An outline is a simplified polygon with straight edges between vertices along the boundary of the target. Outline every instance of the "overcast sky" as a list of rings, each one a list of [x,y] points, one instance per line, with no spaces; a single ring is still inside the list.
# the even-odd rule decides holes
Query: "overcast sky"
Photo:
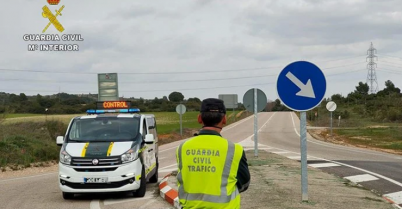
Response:
[[[277,76],[282,69],[292,62],[302,60],[313,62],[322,69],[327,79],[326,97],[339,93],[345,95],[353,90],[359,81],[365,82],[367,77],[366,62],[367,50],[372,42],[377,50],[378,60],[377,76],[379,89],[383,89],[385,80],[392,80],[397,87],[402,88],[402,0],[396,0],[235,0],[162,0],[144,1],[122,0],[117,1],[103,0],[92,1],[72,0],[62,0],[58,6],[51,6],[44,0],[14,0],[0,6],[0,92],[50,95],[59,92],[79,94],[84,93],[97,93],[97,73],[118,73],[120,96],[151,98],[167,96],[173,91],[181,91],[186,98],[195,97],[202,99],[209,97],[216,97],[220,94],[237,94],[241,103],[245,91],[255,87],[264,91],[269,99],[273,100],[277,98],[276,87]],[[40,34],[50,20],[41,16],[42,7],[46,5],[53,11],[65,5],[61,16],[56,17],[64,27],[66,31],[59,33],[52,24],[45,34],[81,34],[84,42],[49,42],[64,44],[79,44],[80,52],[28,52],[28,44],[42,44],[48,42],[27,42],[23,40],[23,34]],[[47,72],[25,72],[38,70]]]

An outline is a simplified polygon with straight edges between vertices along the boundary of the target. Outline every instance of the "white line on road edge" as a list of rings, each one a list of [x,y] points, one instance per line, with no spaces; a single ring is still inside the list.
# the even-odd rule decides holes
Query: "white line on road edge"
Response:
[[[261,127],[261,128],[258,129],[257,132],[260,132],[263,127],[265,127],[265,126],[271,119],[276,113],[275,111],[274,114],[271,115],[268,119]],[[245,139],[242,141],[244,141],[253,137],[255,135],[253,134],[251,135]],[[266,146],[268,145],[263,145]],[[254,141],[253,139],[252,141]]]
[[[139,209],[144,209],[148,206],[152,204],[152,203],[156,201],[156,199],[153,200],[148,202],[140,207]]]
[[[316,157],[318,159],[323,160],[329,162],[335,163],[341,165],[358,170],[372,175],[385,180],[402,187],[402,183],[395,180],[382,175],[377,173],[373,172],[357,167],[347,164],[322,158],[320,158]],[[300,136],[295,127],[293,117],[291,112],[291,114],[292,120],[296,134]],[[402,201],[401,199],[399,199],[395,200],[388,197],[386,198],[390,199],[396,202]],[[289,150],[286,150],[278,148],[280,150],[287,151]],[[292,153],[299,154],[301,153],[294,152]],[[310,157],[314,157],[315,156],[312,156]],[[290,150],[289,152],[291,152]]]
[[[0,183],[10,181],[23,179],[32,178],[44,176],[55,174],[57,174],[57,172],[51,172],[53,173],[48,173],[44,174],[31,176],[23,177],[14,178],[10,179],[0,180]]]
[[[177,163],[174,164],[160,168],[158,169],[161,170],[162,170],[166,168],[172,167],[177,165]]]
[[[104,201],[104,205],[110,205],[122,203],[131,202],[136,201],[149,199],[154,198],[152,195],[146,196],[145,196],[141,198],[129,198],[120,200],[116,200],[110,199],[112,200],[106,200]]]
[[[165,173],[175,171],[179,169],[177,168],[172,168],[168,169],[162,169],[161,171],[161,169],[157,172],[161,173]]]
[[[100,201],[98,200],[92,200],[90,203],[90,209],[100,209]]]
[[[237,125],[241,124],[250,119],[253,118],[253,115],[250,116],[238,122],[234,125],[229,127],[225,127],[221,132],[227,131],[228,130],[232,128],[237,126]]]
[[[402,183],[396,181],[390,178],[384,176],[367,170],[357,167],[347,164],[339,162],[326,159],[322,158],[315,157],[315,158],[323,160],[334,163],[341,165],[359,170],[373,175],[388,181],[402,187]],[[292,111],[291,114],[292,120],[294,127],[294,131],[295,129],[296,134],[300,136],[300,135],[297,131],[295,127],[294,120],[293,121]],[[288,150],[283,150],[283,149],[281,150],[286,151]],[[311,156],[309,157],[313,157],[315,156]],[[297,152],[292,152],[295,153]],[[299,154],[301,153],[296,153]]]
[[[310,143],[311,143],[326,147],[340,149],[346,151],[361,153],[365,154],[369,153],[373,155],[376,155],[385,157],[393,159],[402,159],[402,158],[388,155],[383,154],[379,153],[363,151],[358,150],[346,147],[339,147],[339,145],[337,146],[318,141],[314,141],[309,139],[306,140]],[[290,112],[295,133],[300,137],[300,135],[296,128],[295,123],[294,121],[292,112]]]
[[[315,164],[309,164],[310,167],[319,168],[324,168],[329,167],[340,166],[339,164],[331,163],[317,163]]]
[[[161,153],[169,150],[176,149],[178,147],[174,147],[170,148],[159,151],[159,153]]]

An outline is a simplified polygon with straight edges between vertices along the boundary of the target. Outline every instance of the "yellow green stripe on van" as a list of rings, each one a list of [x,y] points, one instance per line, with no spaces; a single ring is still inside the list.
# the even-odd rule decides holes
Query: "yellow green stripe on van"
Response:
[[[108,149],[107,154],[107,156],[110,156],[111,154],[114,143],[115,142],[111,142]]]
[[[81,157],[85,157],[87,149],[89,145],[89,142],[87,142],[84,146],[82,152],[81,153]]]

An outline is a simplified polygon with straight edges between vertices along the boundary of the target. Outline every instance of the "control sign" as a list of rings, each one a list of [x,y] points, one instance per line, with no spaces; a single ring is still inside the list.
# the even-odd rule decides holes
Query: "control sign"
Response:
[[[326,80],[324,75],[322,71],[315,65],[309,62],[305,61],[298,61],[290,64],[284,68],[281,72],[278,77],[277,84],[277,92],[280,99],[284,105],[291,109],[295,111],[306,111],[312,109],[321,103],[325,95],[326,89]]]

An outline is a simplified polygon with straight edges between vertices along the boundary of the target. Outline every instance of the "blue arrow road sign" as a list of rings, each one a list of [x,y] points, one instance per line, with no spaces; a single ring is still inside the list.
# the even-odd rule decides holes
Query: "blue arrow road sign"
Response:
[[[321,103],[325,95],[326,89],[326,81],[325,77],[323,73],[317,66],[312,63],[304,61],[298,61],[290,64],[284,68],[281,72],[278,77],[277,84],[277,92],[280,99],[284,105],[293,110],[298,111],[306,111],[312,109]]]

